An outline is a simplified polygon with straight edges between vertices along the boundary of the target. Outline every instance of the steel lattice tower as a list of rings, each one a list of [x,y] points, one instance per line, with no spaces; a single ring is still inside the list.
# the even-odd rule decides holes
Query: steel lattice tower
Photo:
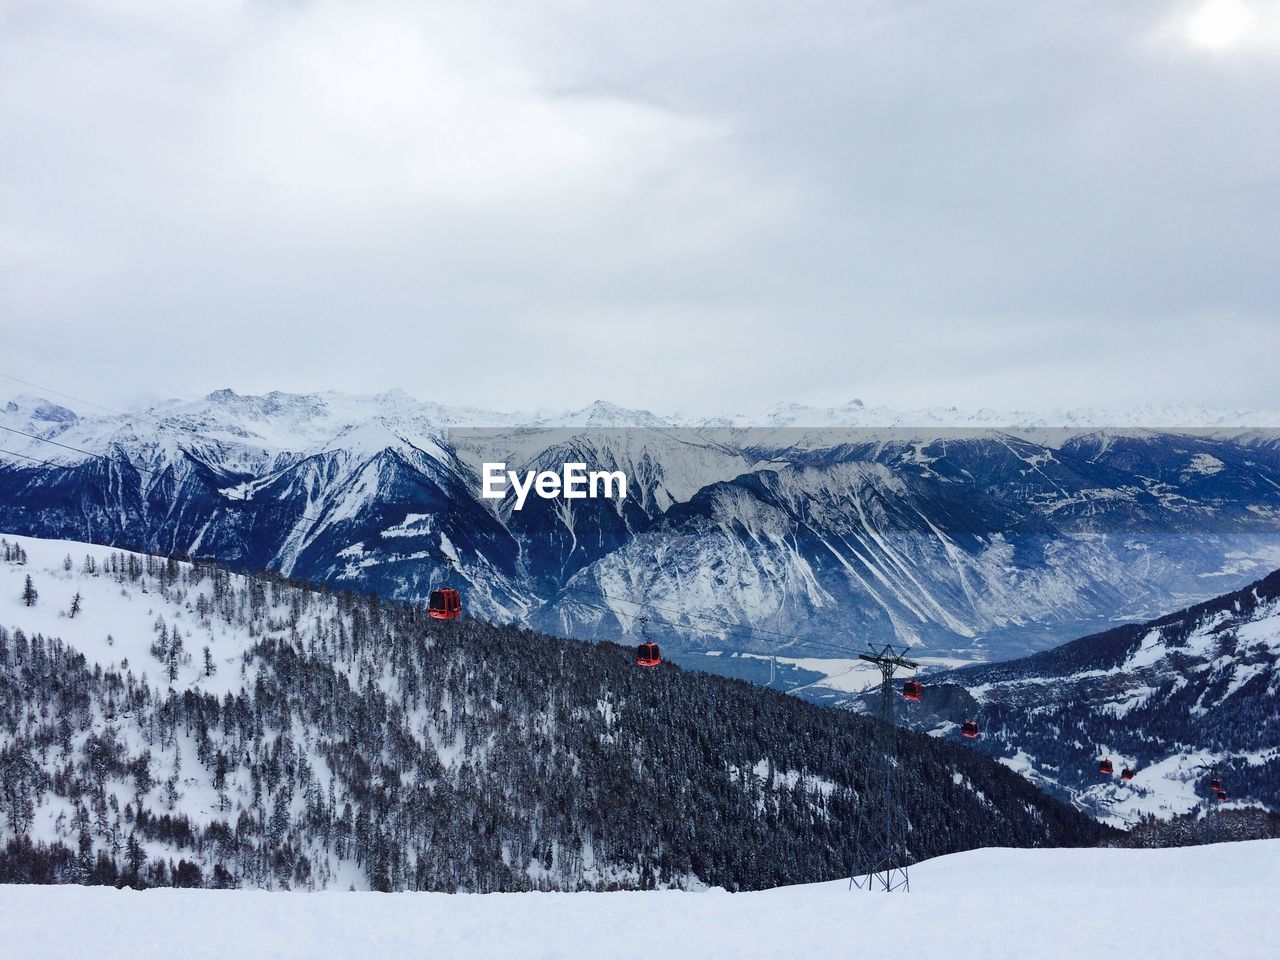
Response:
[[[880,723],[877,727],[873,745],[881,754],[883,763],[877,799],[879,817],[871,817],[871,825],[867,831],[869,843],[858,843],[859,854],[868,850],[872,856],[865,862],[866,871],[852,873],[850,880],[850,889],[910,892],[902,792],[893,755],[895,693],[892,678],[898,669],[918,669],[919,664],[904,657],[907,647],[899,649],[887,644],[880,648],[870,647],[867,652],[859,655],[860,659],[874,664],[881,670],[880,703]]]
[[[1223,831],[1221,811],[1221,802],[1215,796],[1204,801],[1205,807],[1205,820],[1209,835],[1209,843],[1222,843]],[[1210,765],[1199,764],[1196,768],[1207,772],[1213,778],[1221,779],[1216,764]]]

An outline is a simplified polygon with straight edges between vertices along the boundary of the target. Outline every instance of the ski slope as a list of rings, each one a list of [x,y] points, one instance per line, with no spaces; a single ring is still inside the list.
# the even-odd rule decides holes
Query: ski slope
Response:
[[[1280,912],[1274,908],[1280,885],[1280,840],[1164,850],[1074,849],[1042,850],[985,849],[939,858],[912,869],[912,893],[893,895],[848,891],[844,881],[741,894],[673,892],[454,895],[175,890],[135,891],[88,887],[0,886],[0,942],[8,959],[87,956],[100,960],[166,956],[198,958],[345,957],[547,958],[760,958],[840,955],[1067,960],[1098,954],[1179,958],[1215,956],[1275,958],[1280,937]]]

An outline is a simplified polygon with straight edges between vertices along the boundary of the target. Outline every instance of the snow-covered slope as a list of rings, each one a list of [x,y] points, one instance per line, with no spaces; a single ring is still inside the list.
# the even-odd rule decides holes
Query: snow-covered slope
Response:
[[[164,955],[200,960],[375,956],[392,960],[430,955],[466,960],[512,957],[637,960],[672,957],[742,960],[825,956],[853,950],[857,955],[943,957],[953,960],[1068,960],[1110,953],[1177,960],[1222,956],[1253,960],[1274,959],[1280,928],[1274,897],[1280,886],[1280,840],[1161,850],[982,850],[943,857],[912,868],[912,892],[901,895],[850,893],[842,881],[739,894],[662,892],[456,896],[437,894],[324,894],[284,896],[252,891],[118,891],[107,888],[0,886],[0,939],[12,959],[81,956],[115,960]]]
[[[441,624],[416,607],[304,589],[279,579],[235,575],[207,562],[190,564],[81,544],[0,535],[0,879],[319,889],[527,890],[776,885],[831,876],[866,855],[858,839],[879,822],[866,790],[886,751],[914,770],[899,796],[909,822],[909,855],[925,857],[979,845],[1072,845],[1097,839],[1097,825],[972,752],[915,733],[877,742],[871,722],[758,688],[673,668],[638,669],[631,649],[567,641],[470,619]]]
[[[238,625],[200,615],[197,609],[213,602],[212,582],[183,592],[181,603],[142,587],[133,589],[120,582],[110,565],[114,556],[128,558],[155,577],[167,563],[162,560],[71,541],[54,541],[0,534],[0,539],[15,558],[21,550],[21,561],[0,555],[0,626],[22,629],[29,636],[57,637],[84,656],[91,665],[106,670],[134,671],[138,676],[148,675],[151,680],[220,697],[252,685],[253,676],[242,660],[256,638]],[[159,639],[161,622],[168,636],[176,628],[183,640],[182,656],[172,659],[173,677],[167,675],[168,666],[150,650]],[[23,601],[24,584],[29,577],[38,594],[33,606]],[[209,671],[202,651],[208,647],[214,670]]]
[[[1232,804],[1261,802],[1272,809],[1280,808],[1280,571],[1245,588],[1144,624],[1135,624],[1084,638],[1030,658],[927,675],[924,702],[901,704],[898,718],[913,727],[951,736],[960,720],[977,717],[985,731],[976,746],[1042,786],[1062,791],[1080,805],[1118,823],[1151,813],[1164,818],[1216,802],[1208,781],[1215,775],[1223,781]],[[1117,776],[1125,766],[1136,771],[1132,781],[1099,774],[1098,763],[1110,757]]]
[[[36,398],[20,397],[0,412],[4,440],[0,463],[0,527],[27,533],[218,558],[244,569],[266,569],[397,598],[419,599],[444,577],[447,555],[456,559],[470,608],[491,618],[600,638],[633,632],[637,600],[649,603],[650,628],[684,656],[715,650],[838,658],[866,640],[909,642],[935,658],[998,659],[1039,650],[1118,620],[1134,620],[1235,587],[1280,563],[1280,445],[1267,414],[1156,411],[1113,418],[1101,412],[892,411],[855,404],[829,410],[783,406],[757,418],[662,417],[601,402],[579,410],[506,414],[417,402],[399,390],[364,398],[332,393],[243,396],[226,390],[119,416],[80,412]],[[500,459],[514,469],[555,468],[569,459],[628,473],[628,500],[533,501],[519,512],[480,497],[479,465]],[[739,625],[800,639],[796,650]]]

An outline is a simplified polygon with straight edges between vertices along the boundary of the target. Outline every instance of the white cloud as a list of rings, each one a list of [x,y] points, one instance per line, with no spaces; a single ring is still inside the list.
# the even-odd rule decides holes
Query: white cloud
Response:
[[[1188,22],[1204,4],[1163,0],[1062,9],[1027,4],[666,2],[252,2],[108,0],[61,4],[19,0],[0,9],[0,304],[10,373],[94,393],[146,388],[172,394],[217,388],[379,390],[395,384],[440,400],[530,407],[608,398],[656,407],[749,408],[786,396],[823,403],[860,394],[910,407],[917,398],[1018,407],[1071,403],[1092,369],[1108,368],[1086,400],[1139,362],[1186,371],[1203,358],[1188,332],[1212,316],[1218,344],[1252,342],[1224,385],[1185,375],[1148,385],[1178,399],[1266,404],[1280,293],[1273,257],[1280,188],[1274,106],[1280,87],[1274,57],[1212,55],[1188,43]],[[1271,5],[1245,0],[1253,21],[1231,50],[1262,42]]]

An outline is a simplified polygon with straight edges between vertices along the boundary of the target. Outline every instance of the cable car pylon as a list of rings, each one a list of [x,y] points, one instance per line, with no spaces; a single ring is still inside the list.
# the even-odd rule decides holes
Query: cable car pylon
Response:
[[[855,872],[851,875],[849,889],[909,892],[906,833],[901,792],[898,785],[891,749],[895,733],[893,724],[895,703],[893,676],[900,669],[918,669],[920,665],[904,656],[909,648],[887,644],[881,647],[869,646],[867,651],[859,655],[859,659],[876,665],[881,671],[879,723],[872,749],[879,747],[883,762],[878,791],[869,788],[869,797],[875,796],[879,816],[869,817],[868,824],[871,843],[858,843],[858,854],[861,859],[865,850],[870,855],[855,865]]]
[[[1223,841],[1223,830],[1221,810],[1221,804],[1227,801],[1229,797],[1224,788],[1216,763],[1212,765],[1200,764],[1195,768],[1206,772],[1211,776],[1209,787],[1212,799],[1205,802],[1205,821],[1208,828],[1211,843],[1218,843]]]

